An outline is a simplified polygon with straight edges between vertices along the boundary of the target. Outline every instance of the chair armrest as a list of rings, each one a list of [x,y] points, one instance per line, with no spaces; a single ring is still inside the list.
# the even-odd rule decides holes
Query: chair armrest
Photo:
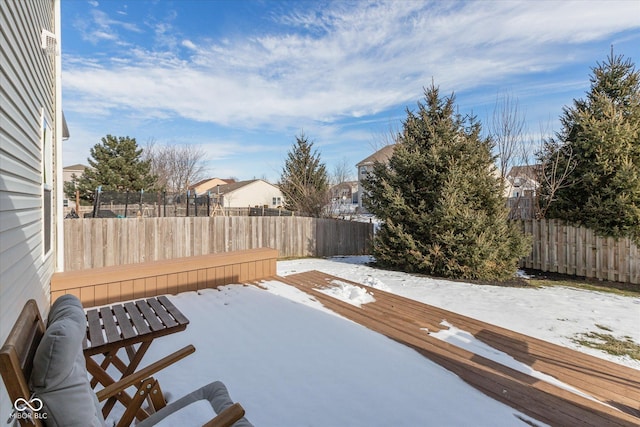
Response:
[[[203,427],[230,427],[239,420],[245,415],[245,411],[243,407],[239,403],[235,403],[228,407],[217,415],[215,418],[205,424]]]
[[[189,345],[161,359],[142,369],[127,376],[97,392],[96,395],[99,401],[102,401],[116,395],[127,388],[149,377],[168,366],[196,351],[194,345]]]

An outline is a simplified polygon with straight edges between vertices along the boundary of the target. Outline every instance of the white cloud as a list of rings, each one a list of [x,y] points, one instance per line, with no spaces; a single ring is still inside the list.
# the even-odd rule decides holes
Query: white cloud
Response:
[[[181,45],[186,48],[192,50],[197,50],[197,46],[190,40],[186,39],[182,41]]]
[[[104,108],[122,108],[155,117],[162,115],[177,115],[194,120],[232,126],[267,126],[283,128],[310,118],[322,122],[333,122],[344,117],[360,117],[378,113],[396,105],[414,103],[432,79],[448,91],[466,90],[490,80],[505,79],[515,75],[551,70],[567,62],[567,51],[573,45],[603,38],[627,29],[639,27],[637,2],[552,2],[543,7],[537,2],[427,2],[336,3],[324,10],[294,11],[278,18],[282,27],[269,33],[253,35],[244,39],[219,41],[184,39],[179,43],[193,56],[186,59],[173,53],[172,26],[163,24],[156,25],[156,38],[164,38],[168,51],[153,51],[139,46],[127,50],[111,64],[103,61],[101,69],[76,62],[68,64],[63,75],[66,94],[85,101],[76,103],[80,109],[91,99],[100,100]],[[97,10],[93,16],[97,27],[91,36],[103,39],[118,37],[113,28],[142,31],[134,25],[111,19]]]

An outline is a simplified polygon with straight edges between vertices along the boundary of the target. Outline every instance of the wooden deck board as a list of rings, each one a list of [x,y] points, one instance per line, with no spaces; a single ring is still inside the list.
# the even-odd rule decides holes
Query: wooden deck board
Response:
[[[632,369],[620,370],[620,365],[560,346],[436,307],[428,305],[393,294],[369,288],[370,292],[385,296],[376,301],[376,310],[380,306],[391,305],[410,317],[417,315],[436,324],[444,320],[472,334],[478,339],[493,347],[510,355],[517,360],[530,366],[535,369],[581,389],[614,406],[626,406],[626,411],[640,417],[639,405],[640,399],[640,371]],[[334,279],[360,286],[366,286],[354,282],[317,272],[302,273],[307,284],[314,282],[329,285]],[[438,331],[429,327],[430,331]]]
[[[327,307],[346,317],[411,347],[432,360],[455,373],[475,387],[494,398],[503,402],[540,421],[553,425],[631,426],[640,424],[640,371],[617,364],[448,311],[354,282],[319,272],[313,271],[276,278],[312,295]],[[599,402],[584,397],[464,350],[431,336],[420,328],[426,323],[430,332],[441,329],[443,320],[474,335],[478,339],[539,371],[547,374],[596,398]],[[376,301],[359,307],[338,300],[319,291],[320,288],[335,286],[332,281],[339,281],[363,287],[373,294]]]

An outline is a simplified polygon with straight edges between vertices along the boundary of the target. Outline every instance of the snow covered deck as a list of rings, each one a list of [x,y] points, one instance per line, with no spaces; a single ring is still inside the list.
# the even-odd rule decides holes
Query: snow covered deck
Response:
[[[490,396],[542,422],[553,425],[631,426],[640,424],[640,371],[617,364],[560,346],[374,288],[316,271],[309,271],[275,279],[306,292],[330,310],[410,347],[459,376],[468,383]]]
[[[278,262],[277,269],[261,279],[248,279],[214,289],[200,289],[167,297],[191,320],[187,330],[155,340],[148,353],[152,361],[189,344],[196,345],[196,353],[157,374],[170,402],[213,380],[223,380],[234,398],[242,402],[251,421],[259,426],[336,425],[354,427],[445,425],[505,426],[556,425],[626,426],[639,424],[640,362],[627,356],[613,356],[575,343],[570,338],[604,325],[615,336],[629,337],[640,344],[637,322],[640,298],[560,287],[536,288],[484,286],[376,269],[369,265],[370,257],[337,257],[326,259],[305,258]]]

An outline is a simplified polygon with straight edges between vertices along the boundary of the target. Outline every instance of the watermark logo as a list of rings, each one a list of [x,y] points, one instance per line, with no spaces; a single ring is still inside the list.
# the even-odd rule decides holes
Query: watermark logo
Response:
[[[15,400],[14,405],[14,410],[12,414],[11,418],[18,419],[47,419],[47,412],[40,412],[43,407],[43,403],[41,399],[32,396],[29,400],[23,398],[19,398]]]
[[[23,398],[18,398],[14,403],[14,407],[16,411],[23,412],[29,410],[35,412],[37,412],[41,410],[43,406],[42,400],[38,398],[32,398],[28,401]]]

